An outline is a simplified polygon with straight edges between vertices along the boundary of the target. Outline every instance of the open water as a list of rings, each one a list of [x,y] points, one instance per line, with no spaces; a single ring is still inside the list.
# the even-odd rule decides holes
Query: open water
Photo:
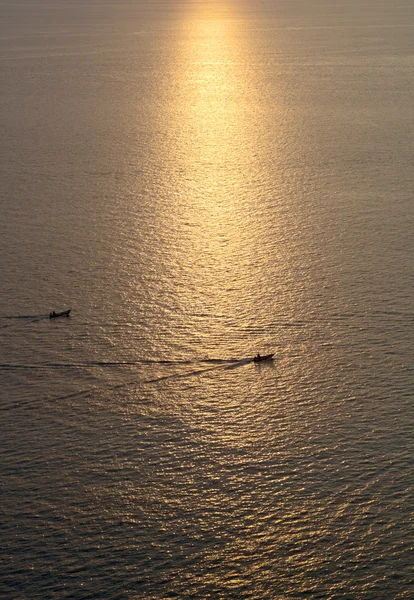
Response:
[[[0,524],[0,597],[8,600],[63,599],[311,599],[393,600],[413,597],[413,309],[414,3],[403,0],[296,1],[0,0],[0,205],[0,431],[1,453]],[[275,352],[275,361],[256,365],[250,359],[257,352]],[[49,320],[49,310],[73,309],[70,318]]]

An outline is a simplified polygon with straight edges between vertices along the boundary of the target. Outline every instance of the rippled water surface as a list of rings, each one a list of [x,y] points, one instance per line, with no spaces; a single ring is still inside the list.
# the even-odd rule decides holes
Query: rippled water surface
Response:
[[[1,481],[0,496],[0,597],[12,600],[77,598],[140,599],[188,598],[241,599],[400,599],[413,597],[413,370],[413,208],[414,4],[402,0],[357,2],[218,0],[214,1],[2,0],[0,6],[1,147],[0,296]],[[257,353],[275,352],[275,361],[256,364],[250,359]],[[49,311],[71,308],[71,318],[49,319]]]

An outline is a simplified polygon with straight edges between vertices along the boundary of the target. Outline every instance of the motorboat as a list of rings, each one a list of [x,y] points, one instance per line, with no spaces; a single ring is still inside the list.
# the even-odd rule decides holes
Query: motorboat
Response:
[[[261,355],[258,353],[253,359],[253,361],[257,363],[260,362],[268,360],[272,360],[274,356],[274,353],[269,354],[265,355]]]
[[[72,309],[70,309],[56,313],[57,312],[53,311],[49,314],[50,319],[61,317],[69,317],[71,310]]]

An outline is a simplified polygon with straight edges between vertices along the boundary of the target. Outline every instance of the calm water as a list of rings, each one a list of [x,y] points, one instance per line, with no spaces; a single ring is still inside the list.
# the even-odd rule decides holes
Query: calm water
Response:
[[[1,479],[0,498],[0,597],[11,600],[104,598],[109,599],[400,599],[413,597],[413,335],[414,3],[402,0],[356,2],[219,0],[214,1],[0,0],[1,147],[0,296]],[[276,352],[275,362],[256,365],[249,360],[257,352]],[[48,312],[71,307],[71,318],[50,321]]]

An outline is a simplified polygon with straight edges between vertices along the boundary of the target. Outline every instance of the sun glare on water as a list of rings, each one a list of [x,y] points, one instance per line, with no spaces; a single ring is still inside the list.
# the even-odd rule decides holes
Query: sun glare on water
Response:
[[[265,171],[258,159],[258,147],[264,144],[266,124],[260,120],[260,98],[249,39],[232,3],[200,3],[190,8],[177,29],[174,55],[170,59],[169,76],[161,93],[165,96],[163,113],[159,116],[160,126],[167,134],[161,150],[166,169],[163,175],[165,202],[158,217],[163,229],[167,211],[171,235],[168,241],[168,251],[172,276],[175,271],[186,284],[176,299],[179,310],[205,315],[211,318],[235,319],[236,313],[241,326],[244,309],[255,305],[258,290],[255,263],[258,246],[263,245],[263,238],[256,225],[260,190],[266,185],[261,181]]]

